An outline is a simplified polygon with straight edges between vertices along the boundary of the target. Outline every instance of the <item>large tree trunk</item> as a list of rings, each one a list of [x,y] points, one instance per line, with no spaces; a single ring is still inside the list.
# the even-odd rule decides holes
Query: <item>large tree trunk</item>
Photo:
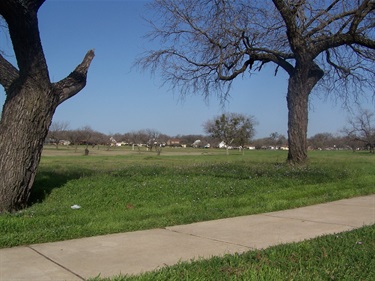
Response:
[[[20,88],[15,90],[14,97],[6,102],[3,111],[0,129],[0,173],[1,177],[0,184],[0,212],[11,211],[24,207],[28,200],[40,159],[44,141],[55,110],[58,104],[58,97],[50,94],[52,87],[45,88],[30,81]]]
[[[81,64],[68,76],[59,82],[54,84],[50,83],[49,80],[42,79],[36,80],[32,78],[24,80],[19,78],[13,83],[18,87],[6,87],[7,98],[4,105],[0,125],[0,213],[8,211],[13,211],[18,209],[24,207],[27,203],[40,159],[44,141],[47,135],[49,127],[51,123],[54,112],[59,104],[78,93],[85,86],[88,69],[94,56],[94,52],[91,50],[86,55]]]
[[[288,114],[288,143],[289,149],[287,161],[291,164],[302,165],[306,163],[307,159],[307,140],[308,118],[308,106],[309,96],[313,88],[316,84],[323,76],[323,72],[314,62],[310,68],[302,68],[296,67],[296,71],[289,78],[287,98]]]
[[[308,116],[308,101],[309,93],[302,92],[298,91],[298,86],[295,81],[291,81],[294,79],[290,77],[288,92],[287,96],[288,116],[288,144],[289,148],[288,157],[288,162],[292,164],[302,164],[306,162],[307,158],[307,138]]]
[[[87,53],[84,59],[69,76],[56,83],[50,83],[48,70],[40,40],[38,25],[37,12],[45,0],[31,0],[27,1],[15,0],[1,0],[0,5],[0,13],[7,22],[19,70],[12,65],[0,54],[0,84],[5,88],[6,98],[0,122],[0,213],[16,210],[26,205],[34,180],[40,159],[44,141],[48,131],[54,113],[58,105],[79,92],[86,84],[87,72],[95,53],[91,50]]]

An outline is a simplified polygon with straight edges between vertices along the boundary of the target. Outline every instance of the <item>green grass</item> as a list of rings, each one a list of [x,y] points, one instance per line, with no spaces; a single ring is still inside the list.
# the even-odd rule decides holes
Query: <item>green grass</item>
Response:
[[[314,239],[297,243],[275,246],[264,250],[250,251],[242,254],[228,255],[221,257],[216,257],[206,260],[194,260],[190,262],[182,262],[174,266],[166,267],[156,271],[147,273],[137,276],[120,276],[109,279],[93,278],[92,281],[107,280],[117,281],[136,280],[249,280],[320,280],[375,280],[375,226],[367,226],[353,231],[319,237]]]
[[[109,151],[92,149],[89,156],[82,156],[82,150],[76,153],[71,149],[62,148],[57,150],[44,150],[29,207],[21,212],[0,215],[0,248],[28,244],[56,241],[111,233],[133,231],[228,217],[253,214],[293,208],[357,196],[375,193],[375,157],[366,153],[336,152],[318,152],[310,153],[310,163],[304,167],[296,168],[285,165],[286,153],[281,151],[248,151],[244,154],[234,151],[228,156],[221,150],[202,150],[164,149],[160,157],[153,152],[139,152],[124,148]],[[79,210],[70,209],[73,204],[81,206]]]

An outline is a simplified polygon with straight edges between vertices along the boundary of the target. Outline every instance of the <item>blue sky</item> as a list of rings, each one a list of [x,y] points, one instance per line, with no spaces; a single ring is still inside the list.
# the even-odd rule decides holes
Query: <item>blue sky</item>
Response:
[[[146,1],[138,0],[99,1],[89,0],[47,0],[39,12],[39,25],[42,42],[50,72],[51,79],[55,82],[67,76],[81,61],[88,49],[95,49],[95,57],[89,70],[87,86],[78,94],[61,105],[55,113],[54,121],[69,122],[69,129],[76,129],[87,125],[98,131],[108,134],[115,133],[123,133],[144,129],[154,129],[171,136],[182,134],[203,134],[202,123],[225,111],[240,113],[255,116],[258,121],[256,138],[267,137],[274,131],[287,136],[287,108],[286,104],[287,76],[280,71],[277,77],[272,76],[274,69],[270,66],[253,77],[238,78],[233,84],[229,101],[223,109],[219,101],[212,96],[207,103],[202,97],[193,94],[181,100],[178,92],[170,91],[168,85],[162,87],[162,81],[157,77],[152,77],[149,72],[143,73],[133,66],[135,60],[141,53],[149,48],[158,48],[154,43],[150,43],[143,37],[150,29],[142,17],[152,17],[152,13],[144,8]],[[323,101],[312,95],[308,135],[325,132],[335,133],[344,127],[347,119],[347,112],[331,102]],[[4,37],[4,33],[0,31],[0,49],[11,55],[11,42]],[[4,103],[5,95],[2,87],[0,93],[0,105]],[[7,58],[14,63],[14,57]]]

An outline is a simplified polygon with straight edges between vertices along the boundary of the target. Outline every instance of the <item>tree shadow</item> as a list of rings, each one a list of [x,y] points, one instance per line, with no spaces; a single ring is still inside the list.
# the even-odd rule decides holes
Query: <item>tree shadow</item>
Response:
[[[82,177],[90,175],[94,172],[93,171],[80,169],[80,170],[72,172],[60,171],[43,169],[43,170],[38,172],[32,189],[29,198],[27,205],[30,206],[34,204],[43,202],[50,193],[55,189],[60,188],[65,185],[68,181],[81,178]]]

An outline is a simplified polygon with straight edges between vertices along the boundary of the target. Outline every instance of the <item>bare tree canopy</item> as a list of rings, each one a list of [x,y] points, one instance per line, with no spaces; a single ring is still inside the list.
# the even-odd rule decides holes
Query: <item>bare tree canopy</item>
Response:
[[[343,133],[344,133],[353,141],[357,141],[362,143],[364,147],[367,147],[370,151],[370,152],[374,153],[375,143],[375,113],[365,109],[359,109],[359,112],[348,120],[348,126],[343,129]]]
[[[154,72],[160,72],[165,82],[169,83],[183,94],[194,93],[201,93],[206,97],[213,94],[218,96],[221,100],[225,100],[229,94],[231,84],[236,77],[261,71],[264,66],[269,64],[274,66],[275,76],[281,68],[289,75],[287,98],[288,112],[288,132],[289,150],[288,159],[290,163],[298,164],[305,163],[307,156],[308,99],[310,94],[316,85],[325,85],[328,91],[333,91],[346,98],[369,89],[374,95],[375,81],[375,69],[374,65],[375,53],[375,1],[371,0],[240,0],[229,1],[222,0],[155,0],[150,7],[157,15],[155,20],[150,22],[154,29],[148,36],[153,40],[160,40],[162,47],[158,50],[152,50],[144,54],[136,63]]]
[[[49,73],[40,38],[37,13],[44,0],[1,0],[0,5],[0,14],[7,24],[17,63],[17,67],[8,62],[0,52],[0,83],[5,89],[6,97],[1,116],[0,129],[0,212],[13,211],[26,205],[35,177],[45,139],[55,111],[58,105],[77,94],[86,84],[88,69],[94,56],[94,51],[88,51],[83,60],[67,77],[56,83],[50,81]]]

